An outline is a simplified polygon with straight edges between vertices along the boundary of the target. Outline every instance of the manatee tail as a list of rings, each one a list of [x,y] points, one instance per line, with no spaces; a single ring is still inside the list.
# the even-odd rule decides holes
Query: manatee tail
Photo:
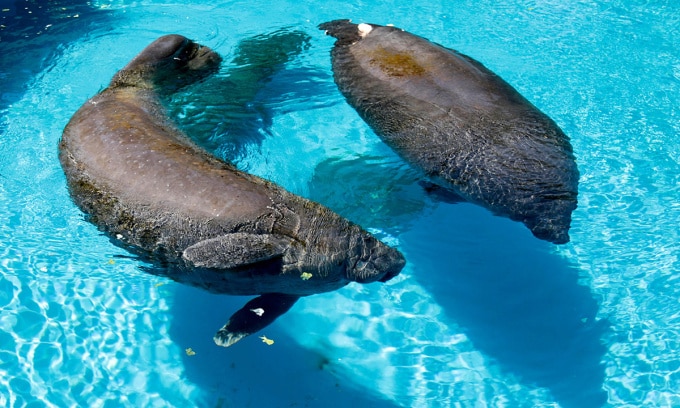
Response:
[[[319,30],[324,30],[326,34],[336,38],[337,40],[337,45],[351,44],[361,39],[359,31],[357,28],[357,24],[352,23],[347,19],[342,20],[335,20],[323,23],[318,26]]]
[[[231,316],[229,320],[216,334],[213,339],[218,346],[229,347],[243,338],[264,328],[273,322],[277,318],[288,311],[299,298],[299,296],[275,293],[265,294],[253,299],[247,303],[239,310]]]

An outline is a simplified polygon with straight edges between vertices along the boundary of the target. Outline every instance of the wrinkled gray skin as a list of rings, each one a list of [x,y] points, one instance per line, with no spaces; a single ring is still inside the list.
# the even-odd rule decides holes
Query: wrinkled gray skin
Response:
[[[484,207],[495,213],[524,223],[536,237],[559,244],[568,242],[571,214],[577,205],[578,172],[569,139],[551,119],[540,111],[503,80],[478,62],[469,57],[394,27],[365,24],[357,25],[345,20],[336,20],[318,26],[337,39],[332,52],[332,64],[336,83],[348,101],[381,138],[407,161],[427,174],[436,183],[456,193],[466,200]]]
[[[268,181],[241,171],[198,148],[166,117],[159,95],[200,79],[217,70],[221,59],[215,52],[178,35],[159,37],[113,77],[110,86],[85,103],[72,118],[66,127],[59,145],[59,156],[73,200],[90,220],[120,245],[164,268],[164,274],[177,281],[201,287],[211,292],[238,295],[261,295],[237,312],[215,337],[216,344],[227,346],[261,329],[290,308],[300,296],[335,290],[353,281],[364,283],[389,280],[400,272],[405,262],[400,252],[383,244],[362,229],[320,205],[290,193]]]

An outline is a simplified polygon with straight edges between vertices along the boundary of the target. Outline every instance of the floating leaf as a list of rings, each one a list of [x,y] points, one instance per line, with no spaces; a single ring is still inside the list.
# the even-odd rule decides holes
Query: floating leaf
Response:
[[[303,272],[300,277],[302,278],[300,279],[306,280],[310,279],[313,275],[311,273],[307,272]]]
[[[266,344],[270,346],[273,344],[274,344],[274,340],[270,339],[263,335],[264,336],[260,336],[260,339]]]
[[[108,264],[112,265],[115,264],[115,260],[114,259],[110,259],[108,262]]]
[[[158,283],[157,283],[153,286],[155,287],[159,287],[165,284],[165,282],[160,282]]]
[[[196,354],[195,351],[194,352],[192,348],[189,348],[185,349],[185,351],[188,357],[189,356],[194,356]]]

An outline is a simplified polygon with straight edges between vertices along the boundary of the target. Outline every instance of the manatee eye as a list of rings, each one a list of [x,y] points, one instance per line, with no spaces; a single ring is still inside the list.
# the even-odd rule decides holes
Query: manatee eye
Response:
[[[173,58],[185,48],[190,41],[186,38],[180,35],[175,35],[173,34],[160,37],[150,45],[145,50],[140,56],[143,56],[145,60],[154,60],[158,61],[164,59]]]
[[[194,58],[198,51],[199,46],[195,43],[187,39],[186,42],[176,54],[173,58],[176,61],[186,62]]]

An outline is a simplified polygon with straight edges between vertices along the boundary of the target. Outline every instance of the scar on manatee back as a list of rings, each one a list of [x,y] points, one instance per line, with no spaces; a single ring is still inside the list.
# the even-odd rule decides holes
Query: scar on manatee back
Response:
[[[377,65],[379,69],[389,76],[394,77],[421,76],[425,74],[426,70],[411,54],[392,51],[381,47],[381,48],[376,49],[370,61],[371,65]]]

